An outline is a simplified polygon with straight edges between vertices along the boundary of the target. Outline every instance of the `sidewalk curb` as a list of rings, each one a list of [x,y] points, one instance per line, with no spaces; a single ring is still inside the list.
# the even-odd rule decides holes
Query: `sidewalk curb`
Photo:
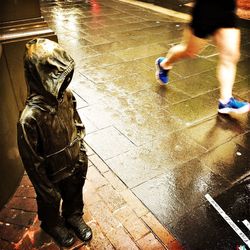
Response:
[[[142,2],[135,0],[120,0],[118,1],[126,3],[141,7],[163,14],[177,18],[183,19],[184,20],[188,22],[189,20],[190,22],[191,16],[188,14],[179,12],[169,9],[158,6],[153,4]]]

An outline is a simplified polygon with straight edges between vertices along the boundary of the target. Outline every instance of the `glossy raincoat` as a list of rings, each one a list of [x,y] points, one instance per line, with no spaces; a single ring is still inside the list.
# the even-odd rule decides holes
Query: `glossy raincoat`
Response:
[[[24,63],[25,73],[28,90],[28,95],[25,108],[22,112],[17,126],[18,132],[18,142],[19,150],[24,166],[40,200],[43,203],[56,203],[58,208],[60,197],[58,191],[55,187],[60,182],[76,173],[85,179],[87,168],[87,158],[83,140],[85,133],[85,129],[77,112],[75,99],[71,91],[67,89],[73,75],[74,65],[73,59],[56,43],[47,39],[40,38],[36,38],[26,44],[26,49],[24,57]]]

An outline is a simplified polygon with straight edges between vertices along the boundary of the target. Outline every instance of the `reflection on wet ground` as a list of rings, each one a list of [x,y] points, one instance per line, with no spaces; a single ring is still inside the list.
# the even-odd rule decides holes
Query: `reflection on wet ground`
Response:
[[[154,78],[154,62],[157,57],[165,54],[170,47],[180,41],[185,24],[183,20],[161,14],[115,0],[69,1],[48,1],[41,1],[42,13],[50,26],[56,33],[60,43],[72,56],[76,62],[76,68],[72,86],[77,98],[79,111],[87,131],[86,142],[108,165],[111,170],[134,192],[161,222],[168,229],[177,237],[186,249],[235,249],[246,244],[204,197],[209,193],[245,234],[250,239],[250,230],[242,222],[246,220],[250,222],[249,180],[250,156],[250,126],[249,115],[237,116],[217,116],[218,83],[216,79],[216,67],[217,53],[214,45],[210,41],[197,59],[179,62],[170,73],[170,84],[166,87],[159,86]],[[238,98],[250,101],[249,85],[250,81],[250,43],[249,39],[250,29],[242,28],[241,60],[239,64],[234,92]]]

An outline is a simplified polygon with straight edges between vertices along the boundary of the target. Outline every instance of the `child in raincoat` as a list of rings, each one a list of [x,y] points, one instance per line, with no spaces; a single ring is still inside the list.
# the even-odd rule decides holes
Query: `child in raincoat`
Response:
[[[74,60],[57,43],[43,38],[36,38],[27,43],[24,58],[24,65],[26,81],[28,89],[28,95],[25,106],[21,114],[17,127],[19,151],[26,171],[35,189],[38,208],[38,217],[41,222],[41,228],[55,239],[60,245],[68,247],[74,244],[74,236],[71,232],[72,229],[78,237],[83,241],[91,240],[92,234],[91,228],[83,221],[83,202],[82,191],[87,173],[88,161],[83,139],[85,134],[85,129],[77,112],[76,107],[76,101],[71,91],[67,88],[72,78],[74,69]],[[60,202],[62,198],[62,211],[60,212]]]

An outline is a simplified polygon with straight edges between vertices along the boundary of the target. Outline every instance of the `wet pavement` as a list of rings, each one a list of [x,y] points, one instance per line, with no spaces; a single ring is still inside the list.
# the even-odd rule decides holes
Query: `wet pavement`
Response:
[[[217,51],[210,40],[198,58],[177,63],[170,73],[170,84],[165,87],[159,86],[154,77],[154,62],[157,57],[164,55],[170,47],[181,41],[185,20],[116,0],[68,1],[41,1],[42,13],[51,28],[56,32],[59,42],[72,56],[77,64],[71,87],[77,96],[79,114],[86,126],[87,135],[85,141],[97,157],[106,164],[104,168],[97,169],[102,177],[108,172],[119,178],[125,187],[136,196],[185,249],[196,250],[221,250],[250,248],[250,230],[248,225],[250,218],[250,115],[228,116],[217,114],[217,102],[219,95],[218,83],[216,77]],[[242,27],[241,59],[239,63],[234,91],[234,96],[250,102],[250,25]],[[238,227],[236,231],[223,217],[221,211],[215,209],[207,195],[215,201]],[[109,197],[110,204],[117,204],[117,199]],[[181,248],[165,245],[164,248],[176,250]],[[140,249],[160,249],[143,245]],[[102,203],[97,207],[102,209]],[[102,192],[109,192],[103,188]]]

